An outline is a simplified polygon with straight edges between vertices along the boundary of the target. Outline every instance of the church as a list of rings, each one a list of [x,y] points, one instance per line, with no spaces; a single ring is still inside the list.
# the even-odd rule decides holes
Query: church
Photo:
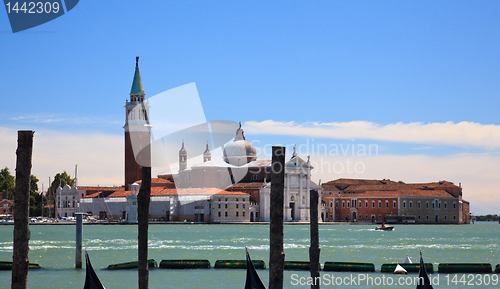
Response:
[[[271,165],[271,160],[258,160],[255,147],[246,140],[241,122],[235,133],[234,139],[228,142],[223,148],[223,156],[221,160],[212,160],[209,143],[200,143],[205,149],[200,163],[189,166],[188,161],[189,152],[185,148],[184,142],[180,143],[179,158],[179,170],[159,174],[157,179],[168,183],[170,194],[170,209],[167,220],[178,220],[182,219],[209,222],[225,222],[236,221],[259,222],[269,222],[270,211]],[[123,127],[125,132],[125,190],[130,191],[133,183],[140,183],[141,177],[141,161],[149,157],[148,152],[139,149],[147,146],[150,136],[151,128],[149,112],[149,103],[146,99],[139,70],[137,57],[135,72],[129,99],[125,102],[126,121]],[[284,217],[284,222],[301,221],[306,222],[310,221],[310,190],[317,190],[321,193],[321,187],[311,180],[311,172],[312,168],[311,163],[298,156],[295,149],[285,164]],[[188,203],[198,202],[199,204],[186,211]],[[179,202],[180,197],[186,199],[187,192],[191,201]],[[321,194],[320,194],[318,203],[321,204]],[[162,186],[153,184],[153,188]],[[320,213],[322,208],[317,208]]]

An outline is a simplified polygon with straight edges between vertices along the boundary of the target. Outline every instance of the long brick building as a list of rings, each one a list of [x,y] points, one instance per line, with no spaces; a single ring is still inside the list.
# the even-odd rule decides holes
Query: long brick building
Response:
[[[325,208],[322,217],[325,222],[343,221],[352,222],[379,223],[383,222],[392,223],[450,224],[462,224],[470,222],[469,207],[469,202],[462,199],[462,187],[447,181],[443,181],[432,183],[408,184],[386,180],[342,179],[338,179],[323,184],[322,201]]]

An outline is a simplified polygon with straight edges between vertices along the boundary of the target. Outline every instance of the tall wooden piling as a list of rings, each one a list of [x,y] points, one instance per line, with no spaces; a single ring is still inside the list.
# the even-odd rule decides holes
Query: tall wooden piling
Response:
[[[83,213],[76,213],[76,242],[75,263],[75,268],[79,268],[78,269],[82,268],[82,251],[83,223]]]
[[[139,289],[148,289],[149,279],[148,256],[148,230],[149,208],[151,189],[151,167],[146,167],[142,166],[142,182],[137,199],[138,201],[138,277]]]
[[[283,279],[284,261],[285,257],[283,249],[283,224],[284,216],[283,212],[284,202],[284,191],[285,159],[285,147],[277,146],[273,146],[272,149],[271,183],[270,206],[270,241],[269,276],[269,289],[283,289]]]
[[[23,289],[27,288],[27,281],[29,261],[29,241],[30,237],[29,224],[30,181],[32,162],[32,157],[33,139],[34,131],[18,131],[18,145],[16,153],[17,157],[16,164],[16,189],[14,195],[15,212],[14,216],[13,251],[12,278],[11,289]]]
[[[318,190],[310,190],[310,231],[311,245],[309,251],[310,267],[310,271],[313,282],[312,281],[311,288],[314,289],[320,289],[320,284],[319,280],[320,276],[320,256],[319,239],[318,216]]]

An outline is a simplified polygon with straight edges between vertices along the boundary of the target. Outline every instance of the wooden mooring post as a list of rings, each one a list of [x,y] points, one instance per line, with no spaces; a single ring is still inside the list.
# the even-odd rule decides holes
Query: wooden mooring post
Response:
[[[11,289],[23,289],[27,288],[27,281],[29,261],[29,242],[30,236],[29,225],[30,181],[32,162],[32,157],[33,139],[34,131],[18,131],[18,145],[16,153],[17,157],[16,164],[16,189],[14,195],[15,212],[14,216],[13,251],[12,278]]]
[[[83,213],[76,213],[76,241],[75,264],[75,268],[80,269],[82,268],[82,249],[83,229]]]
[[[313,282],[312,281],[311,288],[314,289],[320,289],[320,256],[319,239],[318,216],[318,190],[310,190],[310,231],[311,245],[309,251],[310,267],[310,271]]]
[[[283,281],[284,261],[285,257],[283,249],[283,228],[284,214],[283,210],[284,204],[284,186],[285,164],[285,147],[277,146],[272,147],[271,183],[270,206],[270,247],[269,270],[269,289],[283,289]]]
[[[148,230],[149,208],[151,189],[151,167],[146,167],[142,166],[142,182],[137,199],[138,201],[138,277],[139,289],[148,289],[149,283],[148,253]]]

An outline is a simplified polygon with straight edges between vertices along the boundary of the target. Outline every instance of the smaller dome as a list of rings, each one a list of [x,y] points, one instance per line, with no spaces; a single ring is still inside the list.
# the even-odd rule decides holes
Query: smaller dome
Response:
[[[207,150],[205,150],[203,155],[206,156],[211,156],[211,152],[210,152],[208,143],[207,142],[206,149]]]

